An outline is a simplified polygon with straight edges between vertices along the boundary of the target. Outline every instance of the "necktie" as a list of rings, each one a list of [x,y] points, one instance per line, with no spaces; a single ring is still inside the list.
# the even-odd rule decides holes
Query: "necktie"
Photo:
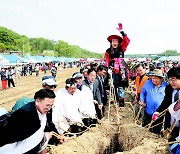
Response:
[[[102,99],[104,96],[104,91],[103,82],[103,78],[101,76],[100,79],[99,78],[101,85],[102,95]]]
[[[178,89],[174,96],[174,101],[175,103],[178,99],[179,101],[179,91]]]

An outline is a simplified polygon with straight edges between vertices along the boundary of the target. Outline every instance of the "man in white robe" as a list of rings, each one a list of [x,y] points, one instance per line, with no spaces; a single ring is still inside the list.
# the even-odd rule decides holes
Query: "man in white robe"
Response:
[[[63,133],[69,129],[70,125],[77,124],[83,125],[83,123],[79,112],[79,108],[82,100],[82,93],[77,89],[76,88],[76,81],[72,78],[70,78],[66,80],[66,83],[65,88],[60,89],[56,94],[56,97],[53,109],[52,116],[53,123],[54,123],[58,132],[62,134]]]

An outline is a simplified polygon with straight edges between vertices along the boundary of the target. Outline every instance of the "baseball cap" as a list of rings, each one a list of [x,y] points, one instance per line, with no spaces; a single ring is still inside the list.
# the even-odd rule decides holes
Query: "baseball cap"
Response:
[[[72,76],[72,78],[76,79],[81,78],[84,76],[79,72],[75,72]]]
[[[57,85],[55,80],[53,76],[43,76],[42,79],[42,85],[46,85],[45,84],[52,86],[50,85]]]

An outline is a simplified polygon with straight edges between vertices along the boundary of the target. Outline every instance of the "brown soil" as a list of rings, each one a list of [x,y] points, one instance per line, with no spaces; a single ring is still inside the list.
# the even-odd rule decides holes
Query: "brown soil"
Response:
[[[34,72],[32,76],[26,76],[21,77],[20,84],[13,88],[12,87],[4,91],[0,90],[0,106],[4,107],[5,108],[9,111],[11,110],[14,104],[18,99],[23,97],[25,96],[29,97],[33,97],[36,91],[38,91],[41,87],[42,86],[41,81],[43,75],[44,77],[44,73],[42,72],[41,71],[38,77],[36,77]],[[72,76],[72,75],[75,71],[79,71],[79,68],[69,68],[67,69],[59,70],[57,74],[56,80],[58,87],[57,85],[57,89],[62,88],[64,85],[66,79]],[[48,71],[45,75],[50,75],[52,74]]]
[[[69,154],[73,153],[82,154],[109,154],[113,153],[136,154],[164,154],[168,153],[168,147],[163,144],[167,141],[151,133],[144,128],[134,124],[131,110],[129,108],[127,104],[124,108],[115,107],[115,104],[111,104],[110,117],[108,121],[108,108],[103,119],[99,123],[96,127],[91,128],[85,133],[78,137],[71,137],[68,142],[57,146],[51,146],[47,149],[49,154]],[[34,93],[41,88],[41,78],[44,74],[41,72],[39,77],[35,77],[35,73],[33,76],[21,77],[21,84],[15,88],[11,88],[4,91],[0,90],[0,105],[4,107],[10,111],[15,102],[20,98],[24,96],[33,97]],[[70,69],[71,68],[63,70],[58,71],[57,78],[58,89],[63,87],[66,79],[72,75],[76,71],[80,70],[76,68]],[[126,100],[130,100],[130,95],[126,95]],[[117,117],[119,117],[119,123],[117,118]],[[46,73],[49,75],[51,73]],[[118,109],[118,114],[116,113]]]

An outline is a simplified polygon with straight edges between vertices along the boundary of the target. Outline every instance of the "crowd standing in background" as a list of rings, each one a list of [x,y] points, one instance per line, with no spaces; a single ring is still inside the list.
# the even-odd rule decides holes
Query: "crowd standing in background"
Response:
[[[28,134],[21,135],[18,131],[13,136],[13,141],[9,138],[1,143],[0,147],[0,151],[12,150],[17,153],[21,151],[29,153],[36,151],[36,153],[44,142],[42,139],[46,139],[50,142],[48,143],[56,145],[67,140],[64,135],[71,133],[74,133],[80,135],[87,130],[87,127],[93,127],[103,118],[108,99],[110,84],[109,86],[110,80],[108,72],[108,69],[114,70],[113,66],[105,66],[103,62],[96,63],[95,62],[88,64],[82,63],[79,72],[72,73],[72,77],[65,80],[65,87],[58,90],[55,93],[53,92],[57,86],[56,82],[59,78],[55,76],[59,70],[55,64],[48,65],[45,67],[45,65],[38,64],[33,67],[32,65],[27,65],[24,70],[24,64],[21,68],[18,64],[15,68],[1,69],[1,74],[2,88],[4,91],[7,87],[7,83],[9,79],[11,84],[15,86],[13,83],[13,79],[18,77],[18,82],[16,78],[16,87],[20,83],[22,76],[26,77],[26,75],[33,75],[34,70],[37,77],[39,72],[43,68],[48,68],[44,72],[50,71],[53,76],[44,76],[42,79],[42,89],[49,89],[48,93],[52,93],[53,99],[52,103],[48,105],[44,99],[51,96],[38,96],[33,99],[27,98],[23,98],[17,101],[15,105],[12,109],[11,113],[8,113],[4,108],[0,108],[0,129],[5,132],[11,131],[11,123],[16,123],[19,130],[26,130],[28,125],[20,125],[21,121],[26,117],[26,119],[33,120],[25,116],[23,118],[24,111],[30,112],[29,107],[33,105],[36,109],[36,103],[38,107],[35,113],[33,110],[33,114],[36,114],[36,118],[43,122],[40,123],[35,121],[28,121],[33,131],[28,132]],[[165,128],[170,127],[175,117],[177,121],[175,127],[172,132],[172,135],[169,141],[174,141],[175,139],[179,140],[179,111],[180,67],[178,63],[172,62],[162,62],[162,64],[156,63],[151,61],[145,62],[128,61],[119,71],[123,68],[125,73],[125,81],[131,85],[134,84],[134,90],[136,94],[133,102],[132,103],[135,107],[137,111],[142,108],[141,115],[143,119],[142,126],[145,126],[151,122],[151,120],[157,119],[155,122],[162,121],[162,118],[158,118],[158,114],[167,108],[169,108],[169,112],[166,113]],[[121,100],[126,93],[125,88],[129,86],[124,86],[124,82],[115,82],[113,86],[118,87],[117,93],[119,106],[123,108],[124,104]],[[45,132],[53,132],[60,134],[63,140],[53,138],[51,133],[47,133]],[[162,125],[153,129],[152,132],[161,135]],[[22,117],[16,122],[11,120],[11,116],[15,115]],[[41,134],[40,140],[33,141],[37,138],[33,135],[37,133]],[[34,142],[29,147],[25,146],[30,142]],[[52,72],[52,68],[57,71],[54,75]],[[117,75],[113,72],[115,79]],[[14,145],[18,143],[18,147]],[[38,74],[36,71],[38,67]],[[122,71],[121,73],[121,78],[122,80]],[[176,150],[179,148],[177,145]],[[4,128],[8,128],[5,131]],[[24,148],[21,149],[22,145]],[[43,154],[44,150],[41,151]],[[175,150],[174,148],[170,150]]]

